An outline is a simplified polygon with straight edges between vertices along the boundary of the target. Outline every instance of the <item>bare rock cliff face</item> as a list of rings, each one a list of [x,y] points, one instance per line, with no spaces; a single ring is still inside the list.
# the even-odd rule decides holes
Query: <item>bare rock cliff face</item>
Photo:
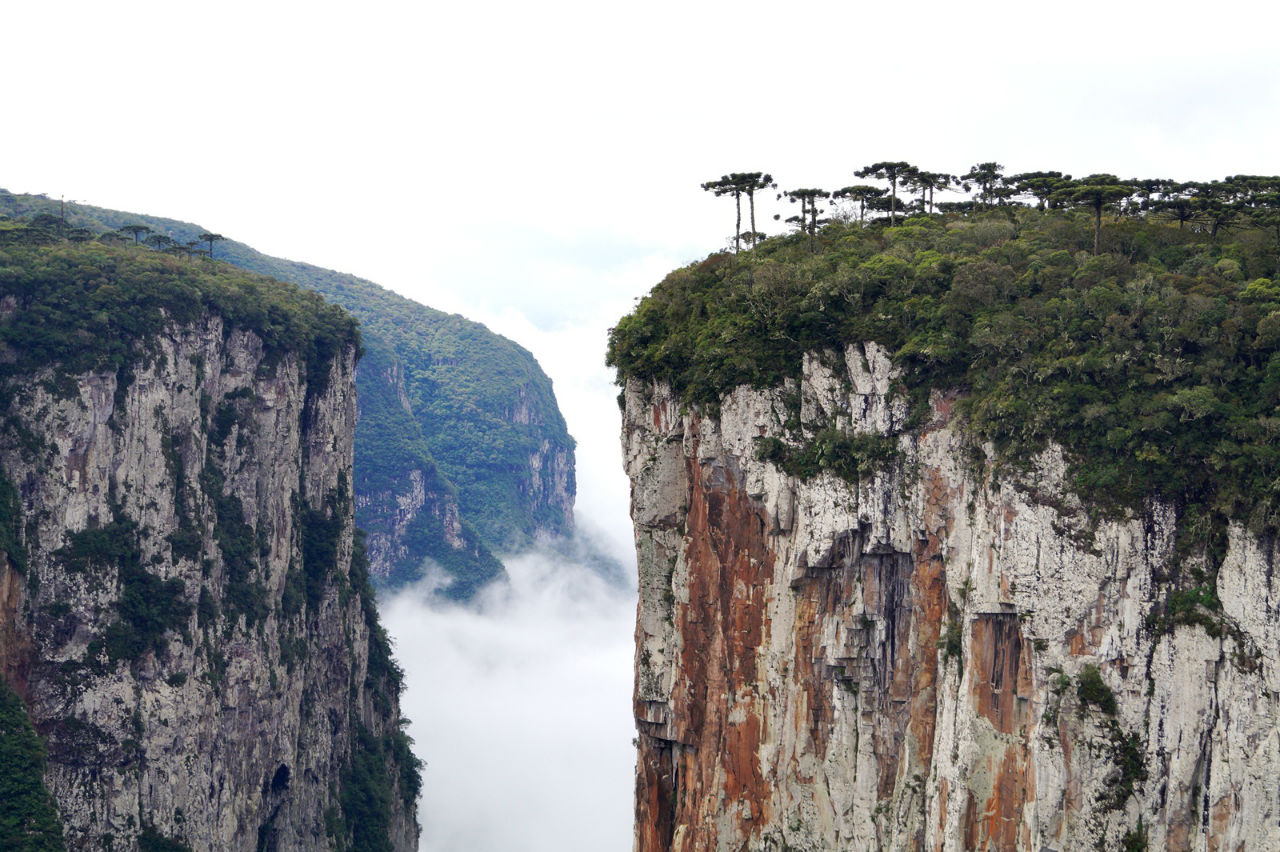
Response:
[[[1161,579],[1175,554],[1175,512],[1157,504],[1132,521],[1091,521],[1064,485],[1061,453],[1049,450],[1018,484],[976,472],[947,397],[934,396],[932,423],[899,438],[896,461],[855,485],[826,472],[802,480],[757,457],[758,437],[786,438],[787,397],[799,392],[803,427],[883,434],[900,427],[907,411],[891,394],[892,366],[883,349],[857,344],[840,359],[808,357],[800,385],[768,392],[740,388],[724,397],[717,417],[690,412],[663,386],[627,383],[623,441],[640,569],[635,698],[639,745],[636,786],[637,850],[1090,850],[1146,840],[1150,849],[1249,850],[1280,849],[1280,724],[1280,631],[1276,544],[1233,526],[1217,589],[1222,611],[1171,620]]]
[[[349,346],[311,387],[295,355],[265,352],[259,338],[208,314],[203,322],[168,329],[151,358],[118,372],[69,377],[34,376],[12,386],[0,464],[16,489],[25,567],[12,557],[0,566],[0,670],[22,697],[48,748],[46,784],[57,800],[71,849],[131,848],[142,829],[197,849],[318,849],[359,845],[360,828],[343,819],[377,777],[389,794],[380,831],[393,849],[415,849],[417,831],[412,800],[389,752],[369,749],[398,733],[397,688],[388,685],[368,588],[354,569],[351,488],[352,438],[355,423],[354,348]]]

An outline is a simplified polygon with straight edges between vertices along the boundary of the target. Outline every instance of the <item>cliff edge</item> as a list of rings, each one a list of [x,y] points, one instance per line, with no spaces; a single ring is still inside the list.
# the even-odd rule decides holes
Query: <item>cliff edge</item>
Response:
[[[0,461],[5,478],[5,559],[0,562],[0,669],[48,747],[44,783],[56,800],[68,849],[129,848],[140,840],[193,849],[414,849],[418,776],[397,709],[401,677],[377,618],[363,554],[352,520],[352,441],[356,415],[354,378],[358,341],[350,316],[291,286],[209,264],[124,248],[65,244],[8,247],[0,251],[0,337],[2,341]]]
[[[624,440],[640,566],[635,705],[641,744],[637,772],[637,849],[1073,849],[1113,848],[1142,830],[1152,849],[1264,849],[1274,842],[1277,813],[1271,781],[1280,770],[1277,607],[1276,545],[1233,524],[1218,586],[1222,615],[1204,623],[1162,623],[1161,581],[1176,544],[1175,513],[1157,503],[1132,521],[1093,523],[1064,486],[1061,452],[1047,450],[1031,479],[1000,483],[975,470],[946,396],[935,397],[928,427],[897,439],[897,460],[855,484],[827,471],[804,479],[758,457],[759,438],[787,435],[787,391],[735,390],[724,398],[718,417],[687,412],[666,387],[627,383]],[[886,434],[902,423],[908,409],[892,395],[893,373],[886,351],[872,344],[850,346],[839,372],[810,356],[798,387],[805,420],[836,421],[855,434]]]
[[[637,850],[1228,850],[1276,848],[1280,726],[1277,542],[1280,529],[1280,288],[1274,280],[1275,233],[1243,224],[1230,238],[1152,217],[1127,219],[1102,232],[1079,211],[1008,209],[909,218],[903,225],[835,223],[812,235],[772,238],[739,255],[718,254],[671,274],[612,331],[609,356],[623,386],[623,458],[631,483],[640,594],[636,632]]]

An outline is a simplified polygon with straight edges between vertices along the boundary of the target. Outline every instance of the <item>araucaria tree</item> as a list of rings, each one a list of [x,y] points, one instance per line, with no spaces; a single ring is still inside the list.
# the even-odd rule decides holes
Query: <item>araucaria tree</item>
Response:
[[[800,202],[800,212],[798,216],[789,217],[786,221],[795,224],[800,232],[809,234],[810,239],[810,250],[814,248],[816,233],[818,225],[826,222],[818,217],[822,211],[818,206],[819,200],[830,197],[831,193],[820,189],[807,188],[785,191],[778,198],[786,197],[791,203]]]
[[[1050,199],[1068,204],[1087,207],[1093,210],[1095,226],[1093,254],[1100,254],[1101,217],[1104,207],[1126,198],[1135,191],[1131,185],[1109,174],[1096,174],[1068,184],[1054,193]]]
[[[934,208],[934,194],[936,190],[942,190],[946,189],[958,181],[957,177],[946,173],[917,170],[913,169],[910,173],[904,176],[904,185],[920,193],[920,211],[926,213],[932,213]]]
[[[902,161],[882,161],[867,166],[854,173],[859,177],[873,177],[877,179],[886,180],[890,183],[890,225],[896,224],[896,194],[899,181],[918,170],[910,164]]]
[[[771,175],[759,172],[723,174],[719,180],[706,182],[701,185],[704,190],[712,192],[717,196],[732,195],[735,201],[736,214],[735,225],[735,252],[739,251],[742,239],[744,235],[741,228],[741,202],[743,195],[747,198],[749,206],[750,230],[746,235],[754,248],[759,235],[755,223],[754,196],[757,191],[776,186]]]
[[[1055,171],[1038,171],[1017,174],[1006,179],[1006,183],[1013,186],[1017,195],[1029,195],[1037,199],[1037,209],[1044,210],[1048,206],[1051,195],[1066,186],[1071,179],[1070,175]]]
[[[975,164],[961,179],[964,190],[969,191],[970,185],[978,187],[977,200],[980,205],[989,207],[1005,203],[1017,191],[1005,183],[1002,173],[1004,168],[1001,164],[994,162]]]
[[[718,180],[705,182],[700,186],[706,191],[710,191],[716,196],[732,195],[735,201],[736,214],[735,225],[735,252],[740,251],[741,233],[741,202],[742,188],[726,174]]]
[[[767,173],[757,172],[733,173],[727,177],[731,180],[736,180],[742,191],[747,197],[749,205],[750,223],[750,231],[749,236],[752,247],[756,245],[760,234],[757,230],[754,205],[754,196],[757,191],[776,187],[773,177]]]
[[[224,241],[226,238],[219,234],[207,232],[205,232],[198,235],[197,240],[208,243],[208,257],[213,258],[213,243],[217,241]]]
[[[121,227],[117,229],[119,233],[133,237],[136,246],[143,236],[151,233],[152,229],[148,226],[140,224],[129,224]]]
[[[858,222],[860,226],[865,225],[865,214],[870,201],[881,198],[887,190],[867,185],[855,185],[842,188],[832,193],[832,198],[840,200],[847,199],[858,204]]]

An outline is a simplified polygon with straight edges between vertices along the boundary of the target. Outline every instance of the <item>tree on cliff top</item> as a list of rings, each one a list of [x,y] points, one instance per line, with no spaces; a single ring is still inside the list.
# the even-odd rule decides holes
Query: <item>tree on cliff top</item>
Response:
[[[1052,194],[1049,198],[1068,204],[1086,207],[1094,211],[1094,231],[1093,254],[1097,256],[1100,252],[1101,219],[1103,208],[1130,196],[1134,191],[1131,183],[1123,181],[1110,174],[1096,174],[1066,185]]]
[[[890,184],[890,225],[896,224],[896,195],[898,184],[902,179],[918,170],[908,162],[898,161],[882,161],[867,166],[855,172],[856,177],[873,177],[883,180],[887,180]]]
[[[820,218],[820,213],[825,212],[818,207],[819,200],[830,197],[830,193],[824,190],[812,188],[805,188],[785,191],[779,195],[779,199],[786,197],[790,203],[800,202],[800,212],[798,216],[788,217],[786,221],[796,225],[798,230],[802,233],[808,233],[811,252],[814,247],[818,225],[826,222]]]
[[[842,188],[832,193],[832,199],[847,199],[858,204],[858,225],[865,225],[865,213],[871,200],[881,198],[887,190],[867,185],[854,185]]]
[[[719,180],[706,182],[701,185],[704,190],[712,192],[716,196],[732,195],[735,201],[736,214],[735,229],[735,252],[740,250],[741,242],[743,235],[741,227],[741,201],[744,194],[748,200],[750,211],[750,229],[749,234],[753,248],[756,243],[757,230],[755,221],[754,196],[757,191],[775,186],[771,175],[759,172],[724,174]]]

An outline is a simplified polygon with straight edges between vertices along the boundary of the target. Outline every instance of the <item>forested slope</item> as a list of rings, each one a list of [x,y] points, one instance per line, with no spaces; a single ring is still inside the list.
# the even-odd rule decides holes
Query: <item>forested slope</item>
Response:
[[[10,194],[0,190],[0,214],[27,223],[39,218],[48,232],[77,239],[149,240],[156,249],[180,256],[209,251],[218,260],[308,287],[350,311],[360,320],[367,356],[357,375],[361,414],[356,437],[356,522],[368,532],[374,580],[393,585],[419,578],[426,557],[441,565],[453,583],[445,593],[464,598],[502,572],[494,553],[525,547],[540,535],[561,535],[571,530],[574,489],[573,447],[548,379],[527,350],[462,317],[433,310],[359,278],[306,264],[266,256],[243,244],[213,235],[190,223],[75,204],[66,206],[42,196]]]

